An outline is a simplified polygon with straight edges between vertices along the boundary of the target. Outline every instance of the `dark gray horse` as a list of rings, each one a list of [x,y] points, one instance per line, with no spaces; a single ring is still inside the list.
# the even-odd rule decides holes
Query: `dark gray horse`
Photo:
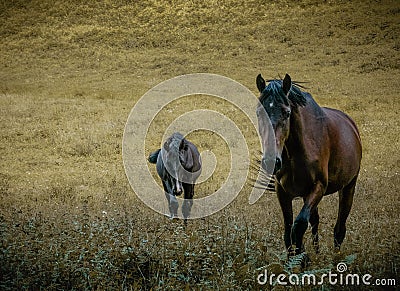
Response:
[[[182,212],[185,222],[185,224],[189,216],[192,208],[195,182],[201,172],[201,159],[197,147],[192,143],[184,138],[182,134],[176,132],[169,137],[165,142],[162,148],[155,151],[150,154],[148,159],[150,163],[156,164],[157,173],[161,179],[166,197],[168,202],[171,218],[177,215],[178,206],[178,201],[176,197],[180,195],[184,192],[184,201],[182,205]]]

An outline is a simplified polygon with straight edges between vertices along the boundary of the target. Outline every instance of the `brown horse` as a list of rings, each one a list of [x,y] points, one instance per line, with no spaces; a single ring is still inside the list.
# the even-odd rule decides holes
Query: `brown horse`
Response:
[[[310,94],[302,91],[299,85],[291,81],[290,76],[286,74],[284,80],[270,80],[268,86],[260,73],[255,80],[261,94],[259,98],[260,103],[257,112],[261,137],[266,149],[268,133],[261,112],[268,115],[275,137],[275,153],[264,152],[261,163],[264,170],[271,159],[275,159],[275,188],[283,214],[285,231],[284,238],[289,257],[304,252],[303,237],[309,222],[312,228],[313,242],[318,253],[318,228],[319,222],[318,205],[324,195],[339,191],[339,208],[337,221],[334,230],[334,245],[338,253],[345,236],[346,230],[346,221],[352,205],[362,154],[360,135],[354,121],[346,114],[338,110],[321,107],[317,104]],[[299,214],[293,222],[292,200],[296,197],[302,197],[304,204]]]

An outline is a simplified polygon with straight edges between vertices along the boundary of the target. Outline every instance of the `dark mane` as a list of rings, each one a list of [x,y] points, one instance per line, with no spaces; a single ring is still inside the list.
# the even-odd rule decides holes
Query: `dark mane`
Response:
[[[262,103],[271,96],[276,101],[287,103],[286,101],[287,99],[283,91],[282,86],[282,80],[275,79],[266,81],[270,83],[263,91],[259,99],[260,103]],[[294,106],[305,106],[307,102],[307,97],[308,93],[301,91],[300,87],[302,87],[301,85],[295,82],[293,82],[288,96],[289,100],[293,103]]]

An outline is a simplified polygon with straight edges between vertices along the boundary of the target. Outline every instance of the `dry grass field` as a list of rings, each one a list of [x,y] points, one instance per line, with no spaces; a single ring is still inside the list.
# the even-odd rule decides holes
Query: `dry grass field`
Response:
[[[203,72],[223,75],[242,83],[256,94],[255,78],[260,72],[268,79],[289,73],[294,80],[308,81],[307,89],[321,105],[341,109],[353,117],[359,127],[363,143],[363,160],[353,208],[348,221],[348,231],[340,255],[333,254],[333,227],[337,216],[338,198],[336,194],[324,198],[320,206],[320,254],[313,253],[309,229],[304,237],[312,262],[307,270],[314,273],[335,269],[337,262],[345,260],[351,273],[370,274],[375,278],[394,278],[400,285],[400,154],[399,100],[400,82],[400,1],[247,1],[153,0],[149,1],[107,0],[92,1],[2,0],[0,4],[0,257],[0,290],[93,290],[114,289],[123,290],[260,289],[267,290],[280,287],[257,284],[257,275],[268,267],[277,272],[284,267],[283,220],[275,194],[268,192],[253,206],[246,203],[251,189],[246,186],[232,204],[212,216],[191,221],[185,230],[182,221],[171,221],[148,208],[135,196],[125,175],[122,158],[122,140],[125,123],[132,108],[144,93],[162,81],[182,74]],[[240,126],[242,118],[224,104],[205,96],[194,100],[185,99],[171,105],[164,119],[161,114],[151,128],[146,144],[146,153],[159,146],[163,131],[174,115],[193,108],[213,108],[231,117]],[[219,161],[213,178],[197,187],[198,196],[215,191],[225,179],[223,143],[212,134],[200,131],[192,137],[202,150],[212,150]],[[349,289],[353,286],[317,286],[322,290]],[[356,289],[389,289],[377,286],[360,286]],[[302,203],[294,201],[296,212]],[[295,286],[294,290],[313,288]]]

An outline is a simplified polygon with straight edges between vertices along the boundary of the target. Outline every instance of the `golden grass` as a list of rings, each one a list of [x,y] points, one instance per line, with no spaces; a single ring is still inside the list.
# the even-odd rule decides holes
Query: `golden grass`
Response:
[[[349,267],[352,272],[369,273],[376,278],[399,278],[399,138],[399,18],[400,6],[397,1],[373,2],[324,2],[314,1],[262,3],[258,1],[96,1],[85,3],[78,1],[22,1],[0,1],[0,120],[1,124],[0,203],[0,289],[20,289],[257,289],[257,269],[273,263],[280,264],[284,255],[282,218],[275,194],[267,193],[253,206],[247,204],[250,187],[245,187],[236,200],[221,212],[201,220],[192,220],[185,231],[181,222],[172,222],[148,209],[136,197],[129,186],[122,166],[121,143],[125,122],[133,105],[147,90],[162,81],[180,74],[199,72],[217,73],[239,81],[256,93],[255,76],[261,72],[268,79],[289,72],[294,80],[309,81],[307,87],[320,104],[344,110],[356,120],[361,132],[364,150],[362,168],[341,258],[332,254],[333,232],[337,209],[337,195],[325,197],[321,203],[321,254],[314,255],[307,231],[306,244],[312,259],[311,271],[327,268],[349,255],[356,255]],[[215,108],[242,124],[246,119],[231,112],[228,106],[203,97],[190,108]],[[166,116],[159,115],[146,143],[146,152],[159,145]],[[212,191],[223,181],[224,165],[221,161],[214,178],[199,187],[199,196]],[[213,143],[215,136],[204,134],[191,137],[205,149],[210,146],[218,157],[225,155]],[[176,107],[175,115],[183,110],[181,102],[169,104]],[[302,207],[300,201],[294,201],[296,212]]]

